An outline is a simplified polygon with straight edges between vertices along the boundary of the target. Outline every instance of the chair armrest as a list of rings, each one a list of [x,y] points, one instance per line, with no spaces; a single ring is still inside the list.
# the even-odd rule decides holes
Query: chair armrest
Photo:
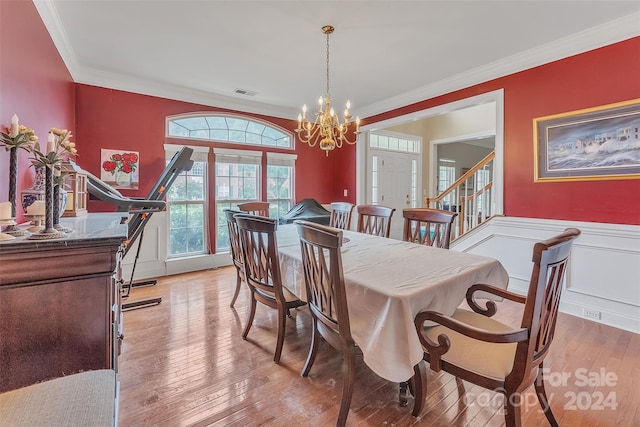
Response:
[[[475,312],[489,317],[493,316],[497,311],[497,307],[494,301],[487,300],[484,308],[479,305],[474,298],[474,292],[486,292],[509,300],[524,304],[526,301],[526,297],[491,285],[483,284],[475,284],[468,289],[466,295],[466,300],[471,309]]]
[[[516,343],[528,340],[528,330],[525,328],[514,329],[510,332],[498,333],[490,332],[467,324],[453,318],[434,311],[419,312],[415,318],[414,322],[421,344],[428,350],[430,366],[433,371],[440,371],[440,362],[441,356],[447,352],[451,345],[449,337],[445,333],[438,335],[438,344],[432,341],[423,333],[423,325],[425,321],[431,321],[450,329],[461,334],[480,341],[496,343]]]

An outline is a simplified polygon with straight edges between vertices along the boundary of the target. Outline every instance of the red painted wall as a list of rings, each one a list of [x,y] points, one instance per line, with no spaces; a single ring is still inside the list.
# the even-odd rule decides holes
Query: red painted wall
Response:
[[[99,176],[100,172],[100,152],[101,148],[140,151],[140,190],[123,190],[123,195],[141,197],[148,193],[156,179],[164,169],[164,143],[192,145],[207,145],[215,147],[247,149],[247,146],[223,143],[206,144],[191,140],[165,137],[165,120],[167,116],[185,113],[210,111],[239,113],[239,112],[206,106],[93,86],[78,84],[76,90],[76,102],[77,136],[79,155],[77,162],[82,167]],[[296,163],[296,195],[298,200],[312,196],[322,203],[330,201],[332,196],[332,185],[327,186],[326,179],[331,177],[325,173],[325,168],[331,167],[332,157],[327,158],[316,148],[311,148],[298,142],[295,151],[298,156]],[[295,128],[296,121],[247,113],[240,113],[247,116],[259,118],[275,124],[291,131]],[[249,149],[267,151],[253,146]],[[288,149],[279,151],[291,153]]]
[[[368,118],[364,123],[369,124],[502,88],[504,89],[504,145],[505,163],[504,214],[508,216],[640,225],[640,179],[624,180],[534,183],[533,119],[539,117],[640,98],[640,36],[625,41],[514,74]],[[355,173],[349,182],[355,185]]]
[[[0,126],[3,130],[10,125],[12,115],[17,114],[21,123],[34,129],[40,140],[46,143],[47,133],[51,127],[70,129],[74,134],[75,126],[75,85],[66,67],[52,41],[32,1],[28,0],[0,1]],[[35,175],[27,152],[19,149],[17,222],[23,222],[23,214],[19,199],[21,190],[32,185]],[[9,155],[4,149],[0,149],[0,200],[8,201]]]
[[[77,85],[76,94],[77,143],[80,155],[77,159],[78,164],[95,175],[100,176],[100,152],[102,148],[138,151],[140,155],[139,177],[140,185],[138,190],[122,190],[123,194],[130,197],[145,197],[165,167],[165,154],[163,144],[168,143],[191,145],[207,145],[216,147],[245,149],[249,147],[234,144],[220,143],[207,144],[196,141],[165,137],[165,118],[177,114],[206,111],[223,112],[231,112],[223,109],[86,85]],[[334,161],[331,156],[327,157],[317,148],[310,148],[306,145],[298,142],[295,151],[298,156],[296,163],[296,200],[313,197],[321,203],[332,202],[334,178],[331,173]],[[247,116],[259,118],[275,124],[292,132],[298,122],[291,119],[286,119],[242,113]],[[114,210],[114,208],[105,203],[91,201],[89,205],[90,211]],[[215,209],[210,209],[210,225],[215,223]],[[266,179],[262,179],[262,195],[266,198]],[[267,151],[253,146],[249,149]],[[291,153],[288,149],[279,151]],[[216,230],[212,225],[209,230]],[[266,155],[263,161],[266,166]]]
[[[343,201],[356,204],[356,165],[357,161],[356,154],[356,145],[345,145],[341,149],[332,151],[329,155],[334,157],[334,164],[333,175],[335,179],[333,187],[333,193],[330,201]],[[344,190],[347,190],[347,196],[344,196]]]

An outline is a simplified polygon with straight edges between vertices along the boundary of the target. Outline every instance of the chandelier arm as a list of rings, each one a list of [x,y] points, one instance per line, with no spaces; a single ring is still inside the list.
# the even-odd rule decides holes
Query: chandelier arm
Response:
[[[296,129],[296,133],[297,132],[300,139],[303,143],[307,143],[310,147],[314,147],[318,143],[319,131],[321,127],[321,114],[317,112],[316,116],[315,121],[312,123],[306,120],[302,120],[300,128]],[[306,138],[302,133],[306,133]]]

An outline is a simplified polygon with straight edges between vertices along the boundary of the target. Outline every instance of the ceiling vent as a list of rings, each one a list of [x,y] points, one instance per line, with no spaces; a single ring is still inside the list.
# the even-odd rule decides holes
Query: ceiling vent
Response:
[[[236,88],[234,91],[234,93],[247,96],[253,96],[257,95],[257,92],[244,89]]]

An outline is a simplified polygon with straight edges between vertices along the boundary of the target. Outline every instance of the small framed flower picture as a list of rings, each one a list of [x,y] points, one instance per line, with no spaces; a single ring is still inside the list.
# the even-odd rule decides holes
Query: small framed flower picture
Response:
[[[101,180],[118,189],[138,189],[139,181],[139,152],[108,149],[101,149]]]

